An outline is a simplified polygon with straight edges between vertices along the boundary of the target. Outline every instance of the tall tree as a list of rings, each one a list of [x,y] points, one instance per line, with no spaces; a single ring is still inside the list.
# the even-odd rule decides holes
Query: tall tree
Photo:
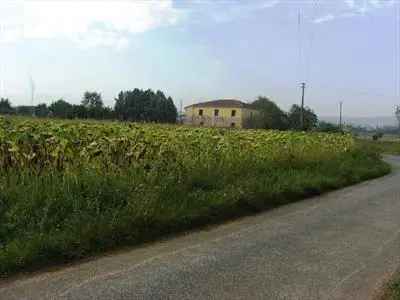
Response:
[[[103,110],[104,106],[101,94],[96,92],[92,92],[86,91],[84,94],[81,104],[86,108],[88,116],[86,117],[93,118],[102,118],[103,114]]]
[[[73,118],[84,119],[88,118],[89,117],[88,110],[84,105],[80,104],[76,105],[74,105],[72,106],[72,110]]]
[[[255,125],[249,127],[263,128],[266,129],[276,129],[283,130],[288,128],[288,119],[286,113],[280,109],[278,105],[266,97],[260,96],[250,105],[259,111],[259,114],[252,119],[254,120],[249,120]]]
[[[35,116],[40,117],[45,117],[49,116],[50,111],[46,104],[44,103],[40,104],[39,104],[34,107]]]
[[[73,112],[73,105],[72,105],[64,100],[62,99],[60,99],[55,102],[52,103],[49,107],[50,113],[51,111],[52,116],[62,118],[72,118],[74,117]]]
[[[14,113],[14,109],[12,108],[11,103],[9,100],[10,99],[1,98],[0,101],[0,114],[10,114]]]
[[[123,120],[134,121],[157,122],[175,123],[177,116],[177,110],[171,97],[167,98],[162,91],[155,92],[150,89],[146,90],[135,89],[131,91],[121,91],[115,100],[114,110],[118,119]]]
[[[172,98],[169,96],[166,100],[166,101],[167,119],[165,120],[169,123],[174,123],[177,121],[178,113],[177,109],[174,103]]]
[[[301,107],[298,105],[294,104],[291,108],[289,112],[288,116],[290,127],[291,129],[302,130],[310,130],[316,128],[316,127],[318,123],[318,118],[314,111],[308,107],[304,107],[304,128],[301,128],[300,120],[301,112]]]

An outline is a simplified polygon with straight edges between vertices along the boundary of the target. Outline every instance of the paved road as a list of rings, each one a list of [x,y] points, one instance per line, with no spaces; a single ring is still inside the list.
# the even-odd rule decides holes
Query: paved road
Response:
[[[174,239],[111,255],[60,270],[0,283],[0,299],[207,299],[372,299],[381,286],[400,264],[400,158],[389,157],[386,159],[396,167],[391,175],[336,192],[276,209],[256,216],[246,218],[209,229],[185,235]]]

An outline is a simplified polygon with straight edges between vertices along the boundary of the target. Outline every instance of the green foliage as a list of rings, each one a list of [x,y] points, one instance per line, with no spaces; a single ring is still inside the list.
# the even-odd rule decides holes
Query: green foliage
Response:
[[[10,103],[9,99],[0,98],[0,114],[13,114],[15,112]]]
[[[74,118],[83,119],[87,119],[88,117],[88,110],[84,105],[80,104],[78,105],[73,105],[72,110],[73,111],[72,114]]]
[[[19,106],[14,109],[8,99],[0,99],[0,114],[11,114],[15,113],[23,116],[52,117],[66,119],[91,119],[104,120],[119,119],[125,121],[156,122],[159,123],[176,123],[177,117],[177,110],[171,97],[166,97],[162,91],[153,92],[151,89],[145,91],[136,89],[132,91],[121,92],[116,99],[115,110],[109,107],[104,106],[101,93],[86,91],[83,96],[81,104],[70,104],[62,98],[52,103],[48,108],[46,104],[40,104],[36,106]]]
[[[359,154],[345,153],[339,157],[329,160],[299,164],[293,167],[290,163],[282,162],[274,164],[263,162],[257,165],[245,165],[246,161],[224,166],[213,163],[207,167],[199,166],[182,176],[165,170],[150,175],[137,169],[120,174],[116,172],[103,176],[91,170],[70,174],[54,174],[45,173],[40,176],[16,174],[1,178],[0,203],[0,234],[2,241],[0,248],[0,275],[5,275],[28,268],[36,268],[43,265],[79,258],[124,244],[133,244],[153,239],[163,234],[188,229],[198,225],[217,221],[235,215],[244,214],[287,203],[301,198],[386,173],[388,169],[378,160],[374,160]]]
[[[260,96],[250,105],[261,113],[246,121],[245,128],[257,128],[270,129],[285,130],[289,129],[296,130],[304,130],[306,131],[314,129],[323,132],[340,132],[330,124],[323,122],[318,123],[318,118],[312,109],[305,107],[304,110],[304,126],[302,129],[300,123],[301,107],[297,105],[293,105],[288,113],[286,113],[280,109],[278,105],[266,97]]]
[[[45,118],[43,117],[48,117],[50,113],[50,111],[46,104],[44,103],[42,104],[38,104],[38,105],[34,107],[34,112],[35,116]]]
[[[383,154],[400,155],[400,141],[385,141],[379,140],[375,141],[370,139],[357,139],[357,143],[360,148],[364,149],[368,149],[375,152]]]
[[[384,133],[382,132],[377,132],[373,134],[372,138],[375,142],[376,141],[380,139],[384,136]]]
[[[319,121],[316,130],[321,132],[334,133],[342,132],[341,128],[337,125],[327,122],[323,121]]]
[[[163,92],[157,91],[156,93],[149,89],[147,90],[134,89],[133,91],[121,91],[116,99],[114,109],[117,116],[120,120],[129,121],[161,122],[162,123],[175,123],[177,119],[177,110],[171,97],[166,97]]]
[[[391,300],[400,300],[400,283],[399,274],[396,274],[396,278],[391,283],[385,296],[385,297],[381,299]]]
[[[259,110],[260,114],[256,116],[251,119],[247,127],[253,128],[274,129],[283,130],[288,129],[289,124],[288,123],[288,119],[286,113],[281,110],[278,105],[266,97],[260,96],[251,105],[253,108]]]
[[[89,109],[93,109],[96,108],[100,109],[103,107],[103,103],[102,99],[101,94],[96,92],[92,92],[86,91],[84,94],[82,101],[82,105],[87,108]]]
[[[316,128],[318,123],[318,118],[314,111],[308,107],[304,107],[304,125],[302,129],[301,126],[300,120],[301,116],[301,107],[298,105],[294,104],[291,108],[288,114],[289,123],[291,129],[302,130],[310,130]]]
[[[78,106],[78,112],[81,116],[82,115],[84,110],[85,110],[86,118],[100,119],[104,119],[104,106],[101,94],[96,92],[92,92],[86,91],[84,94],[81,104],[81,106]]]
[[[27,268],[78,258],[123,244],[132,244],[151,239],[166,233],[182,230],[231,216],[283,204],[303,197],[379,175],[388,171],[387,166],[380,162],[378,156],[365,155],[357,150],[350,135],[256,130],[231,130],[150,125],[61,121],[23,121],[16,119],[0,119],[0,274],[5,275]]]
[[[55,102],[52,103],[49,107],[50,112],[53,117],[64,118],[73,118],[73,105],[72,105],[64,100],[62,99],[60,99]]]
[[[35,108],[36,107],[32,106],[20,105],[22,106],[18,106],[15,108],[16,114],[23,116],[32,116],[34,114]]]
[[[308,134],[304,133],[257,130],[241,130],[235,131],[207,128],[169,127],[149,125],[110,123],[57,122],[48,120],[44,121],[35,120],[7,123],[0,120],[0,169],[28,169],[35,172],[40,172],[44,169],[58,170],[84,168],[93,168],[106,171],[114,168],[118,170],[132,166],[152,169],[165,168],[179,160],[183,165],[190,165],[194,163],[207,163],[211,160],[218,159],[221,164],[226,158],[235,157],[250,157],[255,160],[282,160],[291,159],[295,160],[316,159],[339,154],[350,150],[355,145],[350,135],[331,135],[319,133]]]

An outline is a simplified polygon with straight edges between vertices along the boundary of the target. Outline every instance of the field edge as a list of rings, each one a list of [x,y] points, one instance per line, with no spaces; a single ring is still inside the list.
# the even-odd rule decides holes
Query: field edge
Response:
[[[162,222],[147,227],[139,228],[133,238],[122,239],[112,244],[106,244],[96,248],[91,246],[84,252],[73,252],[68,255],[52,252],[45,258],[42,252],[39,256],[32,255],[27,261],[18,260],[18,255],[8,257],[13,259],[7,260],[7,256],[0,252],[0,277],[7,278],[22,273],[28,273],[40,270],[47,267],[80,261],[85,258],[97,256],[122,247],[132,247],[148,242],[156,241],[162,238],[169,238],[182,233],[212,225],[220,224],[226,221],[231,220],[265,211],[280,206],[303,200],[313,196],[322,194],[386,175],[390,173],[391,167],[377,155],[358,152],[356,159],[349,158],[348,165],[340,172],[351,171],[351,176],[344,176],[339,172],[331,178],[336,178],[336,182],[328,181],[322,178],[311,178],[308,185],[293,188],[289,186],[287,189],[269,199],[262,197],[263,193],[255,194],[234,203],[223,204],[212,207],[208,207],[206,211],[202,211],[194,215],[189,215],[179,219],[167,219]],[[310,175],[321,176],[325,174],[324,166],[319,166]],[[331,162],[331,167],[336,162]],[[19,254],[16,249],[14,254]]]

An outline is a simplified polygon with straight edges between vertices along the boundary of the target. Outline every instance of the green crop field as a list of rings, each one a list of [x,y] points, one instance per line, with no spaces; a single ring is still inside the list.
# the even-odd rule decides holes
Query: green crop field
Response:
[[[256,130],[214,129],[127,123],[0,118],[0,274],[6,276],[21,270],[29,270],[51,264],[64,262],[123,245],[130,245],[149,240],[170,233],[279,205],[387,173],[389,169],[374,152],[361,151],[350,135]]]

